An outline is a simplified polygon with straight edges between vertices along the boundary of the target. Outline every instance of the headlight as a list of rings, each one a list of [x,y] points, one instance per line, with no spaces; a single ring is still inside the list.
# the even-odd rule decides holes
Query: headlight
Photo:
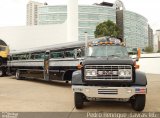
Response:
[[[130,69],[119,69],[118,74],[119,72],[119,77],[131,77],[132,75],[132,73]]]
[[[88,76],[97,76],[97,69],[86,69],[85,71],[85,75]]]

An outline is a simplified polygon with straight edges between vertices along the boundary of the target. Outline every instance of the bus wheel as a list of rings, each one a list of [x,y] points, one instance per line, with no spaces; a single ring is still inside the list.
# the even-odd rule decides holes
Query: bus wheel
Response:
[[[0,69],[0,76],[1,78],[4,74],[4,73],[3,69]]]
[[[84,96],[82,93],[76,93],[75,91],[74,96],[74,100],[76,109],[80,109],[83,108]]]
[[[69,82],[70,81],[66,81],[67,85]]]
[[[18,80],[22,80],[22,78],[20,76],[20,71],[18,69],[16,72],[16,79]]]
[[[3,61],[0,57],[0,67],[3,63]]]
[[[131,100],[131,104],[133,109],[137,111],[142,111],[144,109],[145,105],[146,95],[140,94],[142,95],[136,95],[135,94],[134,99]]]

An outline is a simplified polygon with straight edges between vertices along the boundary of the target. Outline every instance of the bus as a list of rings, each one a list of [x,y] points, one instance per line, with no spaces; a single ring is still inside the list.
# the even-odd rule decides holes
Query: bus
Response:
[[[55,80],[61,80],[66,82],[71,81],[72,75],[73,72],[77,70],[77,66],[81,61],[83,59],[85,47],[84,48],[85,43],[80,41],[75,42],[65,43],[61,44],[43,47],[41,47],[20,51],[15,51],[11,52],[7,64],[9,73],[12,73],[16,78],[18,80],[30,78],[35,78],[48,81]]]
[[[9,53],[9,48],[6,43],[2,40],[0,38],[0,77],[5,75],[6,71],[7,62],[7,58]]]

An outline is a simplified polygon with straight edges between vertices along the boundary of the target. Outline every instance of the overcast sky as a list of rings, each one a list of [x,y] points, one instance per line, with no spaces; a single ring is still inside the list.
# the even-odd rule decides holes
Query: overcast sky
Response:
[[[29,0],[0,0],[0,27],[5,26],[22,26],[26,25],[26,5]],[[149,23],[154,30],[159,29],[160,29],[160,12],[159,14],[160,8],[160,0],[122,0],[126,9],[130,11],[132,11],[142,15],[147,18]],[[50,5],[66,4],[67,2],[67,0],[36,0],[34,1],[42,2],[46,2]],[[103,1],[110,2],[115,2],[115,0],[79,0],[79,4],[88,4],[99,3]]]

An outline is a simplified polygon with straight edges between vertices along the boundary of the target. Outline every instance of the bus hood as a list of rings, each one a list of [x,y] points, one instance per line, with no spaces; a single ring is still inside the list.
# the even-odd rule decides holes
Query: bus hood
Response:
[[[133,65],[134,63],[134,62],[131,58],[127,57],[88,57],[84,59],[83,65],[123,65],[121,64],[126,65]]]

